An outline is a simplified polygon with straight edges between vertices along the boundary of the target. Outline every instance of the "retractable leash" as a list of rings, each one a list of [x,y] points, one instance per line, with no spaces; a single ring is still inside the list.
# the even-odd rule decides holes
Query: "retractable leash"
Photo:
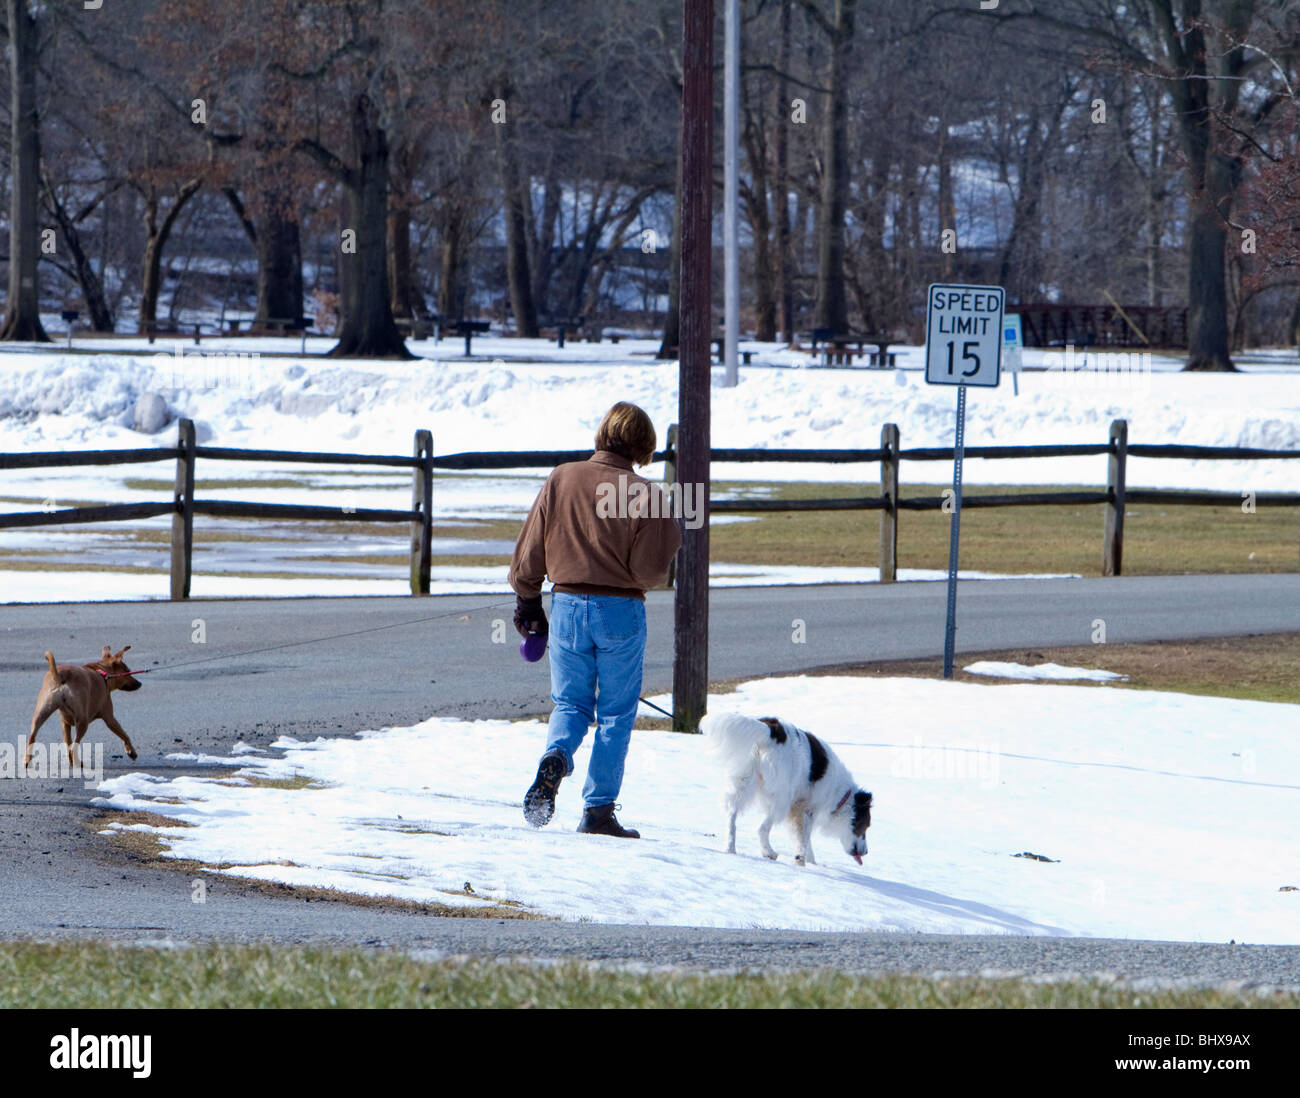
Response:
[[[524,660],[531,663],[539,661],[547,649],[548,636],[531,630],[522,640],[520,646],[520,654]],[[663,714],[671,719],[673,714],[639,696],[639,701]]]
[[[476,607],[457,610],[406,621],[293,642],[235,653],[229,653],[158,667],[134,671],[110,673],[98,670],[105,679],[115,677],[134,676],[161,671],[172,670],[225,659],[231,659],[266,653],[294,647],[357,636],[385,630],[426,623],[444,618],[475,613],[507,606],[510,602],[499,602]]]
[[[523,659],[529,663],[539,661],[546,650],[548,639],[546,634],[541,634],[535,631],[531,631],[521,640],[520,652]]]
[[[666,710],[651,702],[644,698],[639,698],[639,701],[663,714],[673,720],[674,715]]]
[[[311,644],[363,635],[375,632],[421,624],[449,617],[481,612],[510,605],[505,601],[390,624],[336,634],[234,653],[230,653],[158,667],[124,672],[109,672],[96,668],[97,672],[105,679],[140,675],[183,668],[216,661],[251,656]],[[533,632],[521,642],[521,655],[530,662],[536,662],[546,650],[547,636]],[[644,698],[638,698],[641,702],[670,718],[674,715]]]

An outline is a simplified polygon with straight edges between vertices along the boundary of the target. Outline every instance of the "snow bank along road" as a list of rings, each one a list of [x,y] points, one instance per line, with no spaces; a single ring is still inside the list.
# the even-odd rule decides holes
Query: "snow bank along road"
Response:
[[[131,769],[170,775],[183,768],[167,752],[227,752],[237,738],[261,745],[282,734],[306,737],[416,721],[435,714],[480,719],[546,711],[546,669],[521,663],[513,643],[493,644],[493,621],[508,618],[509,604],[477,610],[495,599],[464,599],[316,600],[25,606],[7,608],[0,640],[0,688],[8,739],[26,730],[46,647],[65,662],[91,658],[103,643],[132,644],[141,668],[210,660],[144,678],[146,689],[124,698],[118,713],[142,753]],[[186,876],[123,863],[83,826],[93,813],[81,781],[0,780],[0,935],[208,938],[371,943],[455,953],[529,954],[713,965],[827,965],[848,970],[889,968],[950,971],[1103,972],[1170,978],[1245,979],[1300,985],[1300,950],[1288,947],[1176,946],[1108,942],[720,931],[447,920],[273,897],[237,882],[219,882],[204,905],[193,905]],[[1109,642],[1300,630],[1300,575],[967,583],[961,589],[959,649],[1085,643],[1104,620]],[[863,660],[935,655],[942,646],[944,584],[717,591],[713,594],[713,680],[799,670]],[[646,691],[666,690],[671,677],[671,595],[653,594]],[[87,739],[106,743],[110,776],[128,762],[98,726]],[[375,631],[316,644],[296,642],[363,629]],[[806,644],[791,643],[793,620],[805,622]],[[296,645],[236,658],[210,659],[279,645]],[[436,615],[436,621],[390,629],[380,627]]]

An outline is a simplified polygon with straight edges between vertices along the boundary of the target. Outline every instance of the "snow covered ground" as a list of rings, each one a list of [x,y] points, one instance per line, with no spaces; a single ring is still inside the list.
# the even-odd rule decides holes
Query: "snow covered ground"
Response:
[[[431,429],[437,455],[472,450],[580,449],[589,447],[598,420],[613,402],[628,398],[648,409],[662,435],[678,415],[677,369],[653,360],[654,341],[569,345],[561,352],[545,340],[476,339],[474,360],[462,359],[460,341],[411,343],[417,362],[367,362],[301,358],[295,339],[235,339],[148,345],[132,340],[78,340],[76,350],[5,348],[0,355],[0,451],[161,447],[174,444],[176,417],[194,418],[201,442],[218,446],[409,454],[415,429]],[[1174,360],[1132,361],[1133,370],[1043,369],[1045,355],[1030,351],[1016,396],[1010,383],[968,395],[967,444],[1103,443],[1112,418],[1128,418],[1131,443],[1173,442],[1300,449],[1300,365],[1290,353],[1257,353],[1236,376],[1184,375]],[[956,394],[923,382],[920,347],[900,348],[899,370],[809,368],[810,356],[771,344],[746,344],[757,356],[735,389],[722,388],[719,369],[712,397],[713,443],[719,447],[876,447],[884,422],[898,423],[904,448],[952,445]],[[263,547],[238,535],[268,527],[200,519],[200,532],[230,532],[218,545],[201,544],[195,561],[197,594],[227,592],[234,571],[251,578],[239,593],[346,593],[401,585],[405,569],[364,560],[405,551],[367,535],[314,533],[299,546],[284,546],[285,526]],[[204,492],[212,498],[398,508],[410,506],[410,476],[399,471],[201,461],[199,480],[225,482]],[[0,532],[0,557],[22,552],[65,565],[89,559],[112,568],[154,570],[155,595],[165,591],[167,520]],[[173,472],[171,462],[101,468],[6,471],[0,479],[0,512],[169,497]],[[480,590],[479,581],[438,568],[438,555],[503,551],[500,546],[467,550],[456,538],[454,519],[521,519],[540,485],[540,472],[438,475],[434,484],[436,589]],[[1300,488],[1300,462],[1216,462],[1130,458],[1129,485],[1265,492]],[[968,460],[964,476],[969,484],[1104,484],[1107,459],[1096,457],[1004,461]],[[879,482],[877,465],[716,465],[721,497],[729,480]],[[72,581],[53,572],[24,572],[24,599],[57,599]],[[907,461],[901,470],[904,483],[946,484],[951,463]],[[317,338],[308,350],[325,351],[331,341]],[[328,564],[329,554],[361,558]],[[823,569],[822,579],[849,578]],[[505,569],[490,581],[499,590]]]
[[[294,340],[211,340],[196,349],[183,344],[149,353],[121,341],[103,341],[114,353],[72,354],[13,350],[0,355],[0,450],[167,445],[175,434],[170,422],[148,437],[132,428],[137,400],[145,393],[161,394],[172,417],[183,414],[199,423],[200,441],[217,445],[407,453],[415,429],[431,429],[437,454],[486,449],[585,448],[606,408],[619,399],[633,400],[648,410],[661,432],[678,417],[676,365],[653,361],[653,341],[570,345],[560,352],[544,340],[477,339],[474,361],[459,359],[455,342],[410,344],[424,358],[414,362],[353,362],[284,356]],[[1149,372],[1042,371],[1044,352],[1028,351],[1018,397],[1009,384],[968,394],[967,445],[1104,442],[1111,419],[1128,418],[1131,442],[1300,448],[1300,362],[1285,352],[1260,359],[1239,375],[1183,374],[1175,360],[1156,358]],[[811,357],[770,344],[749,344],[758,354],[735,389],[724,389],[717,369],[712,402],[713,442],[716,447],[875,447],[885,421],[900,424],[903,447],[952,445],[955,393],[923,382],[921,347],[900,348],[899,370],[805,368]],[[1102,458],[969,462],[967,476],[975,483],[1097,483]],[[1244,471],[1219,462],[1134,461],[1133,486],[1236,487]],[[719,468],[721,479],[844,479],[877,477],[876,468],[745,465]],[[1257,490],[1296,483],[1296,473],[1281,462],[1258,466]],[[952,473],[940,462],[904,465],[908,482],[943,483]]]
[[[185,829],[116,824],[158,835],[171,857],[196,859],[234,875],[451,905],[509,899],[560,919],[703,926],[1096,936],[1217,942],[1300,943],[1300,892],[1280,890],[1300,884],[1300,757],[1293,748],[1300,706],[1052,683],[988,685],[921,680],[798,677],[754,681],[709,702],[710,709],[785,715],[828,741],[875,800],[868,855],[861,869],[826,835],[813,837],[819,865],[799,869],[792,864],[793,836],[780,826],[772,834],[779,862],[758,855],[756,809],[740,820],[737,855],[726,855],[719,772],[701,737],[646,731],[633,735],[619,819],[646,835],[640,842],[575,835],[588,750],[583,748],[550,827],[536,832],[523,821],[520,804],[545,741],[541,723],[431,719],[412,727],[364,731],[348,739],[279,740],[268,753],[240,744],[229,757],[196,760],[238,770],[234,777],[123,776],[100,784],[103,807],[154,812],[193,825]]]
[[[1055,681],[1088,680],[1100,682],[1123,679],[1123,675],[1113,672],[1084,668],[1068,667],[1049,662],[1030,666],[1011,662],[989,661],[979,661],[962,668],[966,673],[994,677],[1028,680],[1050,680]]]

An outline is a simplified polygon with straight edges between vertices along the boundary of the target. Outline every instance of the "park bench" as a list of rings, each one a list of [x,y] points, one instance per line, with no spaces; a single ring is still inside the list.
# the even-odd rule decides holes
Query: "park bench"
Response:
[[[145,330],[149,344],[153,344],[159,335],[182,335],[182,327],[179,323],[172,321],[152,321],[146,323]],[[200,325],[196,323],[193,327],[193,336],[195,344],[199,344],[201,340]]]
[[[470,357],[472,353],[472,339],[475,334],[481,335],[490,332],[491,325],[489,321],[474,321],[461,319],[453,322],[448,328],[453,334],[463,336],[465,341],[465,356]]]
[[[307,333],[314,328],[314,318],[305,316],[290,318],[268,318],[261,323],[260,327],[272,331],[301,333],[301,351],[305,354],[305,342]]]
[[[426,340],[433,335],[434,325],[429,321],[424,319],[407,317],[395,317],[394,321],[398,329],[404,337],[409,339]]]
[[[725,340],[721,338],[715,338],[711,340],[712,349],[711,354],[717,364],[725,364]],[[741,349],[737,351],[741,358],[741,365],[751,365],[755,351]],[[668,350],[675,358],[680,356],[679,347],[675,345]]]

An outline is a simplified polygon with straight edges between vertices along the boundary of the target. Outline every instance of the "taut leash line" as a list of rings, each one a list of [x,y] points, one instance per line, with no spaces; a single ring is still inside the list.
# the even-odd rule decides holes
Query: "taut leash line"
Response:
[[[173,670],[225,659],[231,659],[267,653],[300,646],[363,635],[375,632],[421,624],[449,617],[460,616],[508,606],[510,602],[499,602],[480,606],[457,610],[410,620],[325,636],[318,637],[235,653],[222,654],[165,666],[134,671],[115,673],[102,673],[106,677],[136,676],[159,671]]]

